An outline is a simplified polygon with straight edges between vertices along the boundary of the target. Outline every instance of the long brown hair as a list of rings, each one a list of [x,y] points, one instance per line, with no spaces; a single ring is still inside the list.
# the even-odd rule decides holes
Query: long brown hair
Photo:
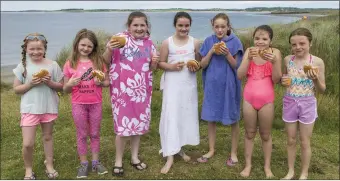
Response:
[[[216,20],[220,18],[226,21],[227,21],[227,26],[229,27],[229,31],[228,29],[226,34],[229,36],[231,34],[231,30],[233,29],[231,26],[230,19],[227,14],[223,13],[219,13],[215,15],[211,21],[212,26],[214,26],[215,19]]]
[[[89,54],[89,58],[92,62],[94,66],[94,68],[99,70],[103,71],[104,60],[99,50],[99,47],[98,40],[94,32],[90,30],[88,30],[84,28],[85,29],[82,29],[77,33],[75,38],[73,42],[73,50],[70,58],[69,59],[71,68],[76,69],[78,62],[79,56],[78,47],[80,40],[84,38],[88,38],[93,44],[93,49],[91,53]]]
[[[22,64],[24,68],[24,72],[22,74],[23,77],[26,78],[27,73],[26,64],[27,66],[26,57],[26,51],[28,42],[33,41],[41,41],[44,45],[45,51],[43,57],[44,59],[46,55],[47,46],[47,42],[48,43],[44,35],[37,33],[30,33],[32,34],[29,34],[24,38],[23,42],[25,42],[21,45],[22,51]],[[42,36],[44,39],[45,40],[40,40],[38,37],[38,36]],[[29,39],[27,38],[31,36],[35,36],[34,37],[33,39]]]

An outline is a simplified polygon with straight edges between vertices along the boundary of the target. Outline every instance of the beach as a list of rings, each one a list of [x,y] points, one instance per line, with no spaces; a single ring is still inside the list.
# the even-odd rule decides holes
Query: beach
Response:
[[[9,84],[13,83],[14,77],[13,71],[12,70],[17,66],[15,65],[9,65],[5,66],[2,66],[1,69],[1,82],[4,83]]]

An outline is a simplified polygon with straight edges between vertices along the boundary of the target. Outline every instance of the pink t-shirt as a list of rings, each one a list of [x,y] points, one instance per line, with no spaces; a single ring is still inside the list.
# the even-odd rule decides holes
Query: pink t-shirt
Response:
[[[92,61],[84,62],[79,62],[76,69],[71,68],[70,66],[70,62],[66,61],[63,71],[65,76],[69,78],[71,78],[73,74],[77,77],[81,77],[81,79],[80,83],[72,88],[72,103],[83,104],[90,104],[101,103],[102,101],[102,87],[100,86],[95,85],[94,81],[94,77],[92,75],[93,66]],[[108,71],[107,70],[105,66],[104,67],[104,72]]]

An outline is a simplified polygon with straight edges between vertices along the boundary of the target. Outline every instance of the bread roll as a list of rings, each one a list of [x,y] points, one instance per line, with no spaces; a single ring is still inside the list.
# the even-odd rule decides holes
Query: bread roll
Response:
[[[194,60],[189,60],[187,63],[187,67],[190,68],[188,67],[192,67],[195,69],[193,70],[198,70],[200,67],[200,65],[198,61]]]
[[[265,59],[264,55],[265,53],[269,53],[269,49],[265,49],[263,50],[259,50],[259,56],[264,59]]]
[[[226,45],[222,40],[221,42],[214,44],[214,49],[215,53],[219,55],[222,54],[221,49],[220,51],[221,47],[226,47]]]
[[[126,42],[126,37],[122,36],[115,36],[117,35],[111,37],[111,41],[115,42],[119,42],[119,46],[120,44],[119,48],[121,48],[125,46]]]
[[[102,71],[98,70],[93,70],[92,73],[93,76],[96,77],[101,81],[103,81],[105,79],[105,75]]]
[[[308,71],[311,70],[311,69],[316,71],[317,74],[319,71],[317,67],[313,67],[310,65],[304,65],[303,69],[306,75]]]
[[[49,74],[48,70],[44,69],[41,69],[40,71],[34,74],[33,73],[33,77],[43,78],[44,77],[48,75]]]

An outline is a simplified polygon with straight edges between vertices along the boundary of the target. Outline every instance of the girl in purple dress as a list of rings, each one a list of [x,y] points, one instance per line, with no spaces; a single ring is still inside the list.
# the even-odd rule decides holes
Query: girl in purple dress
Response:
[[[203,76],[202,74],[204,95],[201,116],[202,119],[208,122],[209,152],[198,159],[197,162],[206,162],[213,156],[215,151],[216,129],[216,122],[220,122],[224,125],[231,125],[232,133],[231,153],[226,162],[227,165],[232,166],[238,162],[237,151],[239,136],[239,127],[238,122],[240,118],[241,83],[237,78],[237,69],[239,66],[243,56],[243,47],[240,40],[235,34],[231,32],[231,27],[229,17],[223,13],[218,13],[211,21],[214,32],[215,33],[205,39],[201,48],[200,53],[202,57],[201,64],[203,71]],[[214,45],[221,42],[225,43],[226,47],[222,47],[216,52]]]

